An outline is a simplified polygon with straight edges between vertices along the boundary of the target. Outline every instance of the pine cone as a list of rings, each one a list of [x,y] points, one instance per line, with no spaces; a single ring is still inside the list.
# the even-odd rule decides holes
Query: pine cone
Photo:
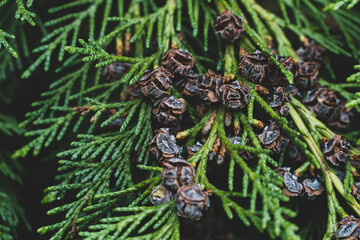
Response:
[[[275,122],[271,121],[263,130],[263,131],[258,137],[261,144],[266,148],[270,149],[275,153],[279,153],[284,149],[286,148],[289,142],[289,140],[281,135],[280,129],[278,125]]]
[[[316,198],[316,197],[320,195],[325,191],[325,187],[323,183],[317,178],[313,178],[315,179],[304,179],[302,183],[303,183],[304,189],[307,194],[307,198],[312,200]]]
[[[340,102],[336,107],[333,114],[331,119],[329,119],[328,124],[330,126],[332,126],[340,128],[344,128],[348,127],[351,123],[353,119],[354,115],[353,111],[352,113],[352,108],[345,108],[345,106],[346,102],[342,101],[340,101]]]
[[[315,61],[320,64],[324,62],[325,56],[325,49],[313,41],[303,47],[300,47],[296,52],[300,59],[304,61]]]
[[[287,147],[285,154],[285,159],[289,161],[289,162],[294,164],[295,165],[299,165],[306,161],[306,157],[305,156],[294,144],[290,143]]]
[[[182,217],[191,219],[195,220],[199,220],[202,216],[202,211],[207,210],[210,206],[210,204],[208,196],[208,192],[202,190],[199,184],[196,185],[192,184],[190,185],[183,186],[177,190],[176,200],[177,214]]]
[[[197,85],[199,97],[204,101],[214,103],[220,101],[220,97],[219,99],[220,94],[219,89],[223,83],[222,78],[221,76],[214,73],[209,69],[207,74],[202,75],[198,77],[198,81]]]
[[[243,19],[240,17],[235,16],[231,11],[226,11],[218,15],[218,16],[214,24],[215,31],[219,34],[221,38],[227,41],[232,42],[233,42],[239,38],[241,33],[245,31],[245,29],[243,23]]]
[[[249,87],[245,84],[239,83],[239,81],[234,81],[231,83],[227,84],[223,84],[219,89],[220,94],[222,102],[228,109],[232,109],[233,110],[238,109],[242,109],[247,106],[248,103],[250,98]]]
[[[155,131],[156,135],[155,136],[150,143],[149,142],[150,147],[148,151],[153,156],[160,162],[168,158],[171,158],[179,155],[181,151],[180,147],[176,144],[176,140],[175,136],[171,135],[170,136],[169,129],[167,128],[162,128],[160,129]]]
[[[192,146],[188,146],[187,151],[188,153],[188,157],[191,157],[192,156],[199,151],[202,146],[202,144],[198,141],[197,143]]]
[[[136,84],[129,85],[126,89],[124,95],[124,100],[127,101],[133,100],[139,98],[143,96],[140,86],[138,83],[134,83]]]
[[[276,75],[276,70],[273,66],[269,58],[260,51],[257,50],[251,54],[247,52],[241,59],[239,65],[239,70],[242,75],[247,79],[257,84],[261,84],[265,85],[268,83],[276,83],[277,76]]]
[[[197,96],[198,89],[197,88],[197,84],[198,74],[191,69],[190,69],[186,75],[179,83],[179,86],[174,85],[176,86],[174,87],[178,87],[178,88],[182,95],[193,97]]]
[[[294,78],[294,80],[297,76],[297,69],[298,67],[294,60],[290,57],[285,57],[275,56],[277,60],[284,68],[288,70],[293,74]],[[288,81],[284,74],[283,74],[279,68],[277,70],[277,74],[276,81],[272,83],[270,83],[270,85],[275,86],[285,86],[289,85]]]
[[[308,90],[314,88],[318,80],[319,68],[317,63],[315,62],[311,62],[299,61],[298,70],[298,74],[296,78],[294,80],[294,85],[301,90]]]
[[[284,104],[289,101],[288,95],[286,93],[284,88],[282,87],[278,87],[273,94],[268,97],[267,100],[268,105],[279,115],[285,117],[287,116],[289,112],[289,108],[285,105]]]
[[[131,65],[129,63],[119,62],[114,62],[104,68],[102,72],[102,76],[108,81],[113,81],[121,79],[130,68]]]
[[[171,97],[166,97],[162,99],[162,100],[155,103],[152,112],[157,121],[165,125],[170,126],[178,125],[180,122],[182,118],[182,114],[186,111],[186,105],[184,100],[180,98],[181,99],[177,99],[173,96],[169,96]]]
[[[340,164],[344,164],[350,157],[349,153],[350,151],[350,143],[341,135],[335,135],[331,140],[325,141],[321,144],[321,148],[324,154],[326,159],[335,166],[340,166]]]
[[[150,196],[150,200],[153,205],[159,205],[175,199],[175,194],[170,191],[162,184],[161,185],[154,187],[151,192]]]
[[[177,78],[180,77],[184,77],[193,66],[194,64],[194,57],[188,51],[188,50],[183,51],[182,49],[177,49],[173,48],[171,49],[165,53],[162,59],[162,64],[165,69],[171,73]]]
[[[298,182],[298,177],[290,172],[290,168],[284,167],[280,167],[274,170],[284,179],[284,180],[281,187],[283,188],[283,195],[291,197],[297,196],[301,196],[303,193],[304,188],[301,183]]]
[[[351,112],[352,108],[345,108],[345,102],[337,98],[335,91],[327,87],[320,87],[320,88],[308,91],[306,96],[303,100],[303,102],[318,118],[331,126],[334,126],[342,128],[349,126],[353,117],[353,113]]]
[[[181,158],[174,157],[174,158],[167,159],[167,160],[163,162],[163,168],[161,174],[162,180],[163,178],[163,183],[168,189],[172,191],[176,191],[181,186],[194,184],[195,170],[191,164],[185,160]]]
[[[156,102],[158,100],[163,98],[167,95],[167,91],[171,89],[172,85],[171,77],[173,79],[173,75],[169,73],[166,69],[160,67],[155,69],[151,71],[150,70],[146,70],[138,82],[141,88],[141,90],[144,96],[148,97],[152,102]]]
[[[355,240],[359,239],[360,235],[360,219],[358,219],[352,216],[348,216],[350,217],[344,217],[341,221],[337,223],[338,231],[337,229],[336,236],[337,240]]]

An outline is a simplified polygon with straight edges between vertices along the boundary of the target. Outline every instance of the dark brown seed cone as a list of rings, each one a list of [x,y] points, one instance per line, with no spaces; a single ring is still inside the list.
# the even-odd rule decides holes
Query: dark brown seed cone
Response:
[[[173,79],[173,75],[169,73],[166,69],[160,67],[155,69],[151,71],[150,70],[146,70],[138,82],[141,88],[141,90],[144,96],[148,97],[153,102],[155,102],[163,98],[167,95],[167,91],[171,89],[172,85],[171,77]]]
[[[153,108],[152,112],[157,121],[167,126],[171,126],[178,125],[182,119],[182,115],[186,110],[186,105],[184,99],[177,99],[173,96],[169,96],[171,97],[166,97],[154,104],[154,108]]]
[[[183,51],[182,49],[177,49],[173,48],[171,49],[165,53],[162,59],[162,66],[176,77],[184,77],[193,66],[194,64],[194,58],[191,53],[188,52],[188,50]]]
[[[298,73],[296,78],[294,78],[294,85],[301,90],[308,90],[314,88],[318,80],[319,68],[317,63],[315,62],[311,62],[299,61],[298,66]]]
[[[296,165],[300,165],[301,163],[305,162],[306,158],[304,154],[292,143],[288,143],[290,144],[288,145],[285,153],[285,159],[291,163]]]
[[[283,182],[281,186],[283,190],[283,195],[285,195],[291,197],[297,196],[301,196],[303,193],[304,188],[301,183],[298,182],[298,177],[290,172],[290,168],[284,167],[280,167],[275,169],[275,171],[283,178]]]
[[[150,143],[149,142],[150,147],[148,151],[152,156],[160,162],[168,158],[171,158],[179,155],[181,151],[180,147],[176,144],[176,140],[175,136],[171,135],[170,136],[169,129],[167,128],[162,128],[160,129],[155,131],[156,135],[155,136]]]
[[[316,197],[320,195],[324,192],[325,188],[324,184],[317,178],[313,179],[304,179],[302,183],[303,183],[304,189],[307,194],[307,198],[312,200],[316,198]]]
[[[238,153],[240,157],[247,161],[250,161],[255,159],[256,157],[256,155],[245,151],[239,151]],[[240,145],[241,143],[241,137],[239,136],[236,136],[229,138],[229,141],[233,144]],[[243,145],[250,146],[250,141],[247,137]]]
[[[194,184],[195,170],[191,164],[182,158],[179,158],[175,157],[173,158],[167,159],[167,160],[163,162],[163,168],[161,174],[161,178],[162,176],[163,183],[168,189],[172,191],[176,191],[179,187],[186,185]]]
[[[264,127],[263,131],[258,137],[260,142],[264,147],[269,149],[273,151],[275,153],[280,153],[282,150],[286,148],[289,142],[289,140],[281,135],[280,129],[278,125],[274,122],[272,120],[268,125]]]
[[[353,119],[354,115],[353,111],[352,113],[352,108],[345,108],[345,106],[346,102],[342,101],[336,106],[336,107],[332,116],[332,117],[328,122],[329,126],[333,126],[339,128],[344,128],[348,127],[351,123]]]
[[[218,15],[218,16],[214,24],[215,31],[219,34],[221,38],[227,41],[232,42],[233,42],[239,38],[241,33],[245,31],[245,29],[243,23],[243,19],[240,17],[235,16],[231,11],[226,11]]]
[[[182,217],[187,218],[194,220],[199,220],[202,216],[202,212],[210,207],[209,197],[208,196],[208,192],[202,190],[199,184],[196,185],[192,184],[191,185],[181,186],[177,191],[176,200],[177,214]]]
[[[223,83],[221,75],[216,74],[212,72],[209,68],[208,73],[207,73],[198,77],[197,87],[198,89],[198,94],[201,99],[207,102],[215,103],[220,101],[220,94],[219,90]]]
[[[150,196],[150,200],[153,205],[159,205],[175,199],[175,194],[167,189],[162,183],[161,185],[154,187],[151,192]]]
[[[129,85],[126,89],[124,95],[124,100],[126,101],[133,100],[139,98],[143,96],[140,86],[138,83],[134,83],[136,84]]]
[[[289,102],[289,98],[283,87],[277,87],[273,94],[272,95],[268,97],[267,102],[270,107],[279,115],[285,117],[287,116],[289,112],[289,108],[283,104],[287,103],[285,102]]]
[[[233,110],[238,109],[242,109],[246,107],[248,103],[250,98],[249,87],[245,84],[239,83],[239,81],[234,81],[231,83],[222,85],[219,90],[222,102],[227,108]]]
[[[337,240],[355,240],[359,239],[360,235],[360,219],[358,219],[352,216],[348,216],[350,217],[344,217],[341,221],[337,223],[338,231],[337,229],[336,236]]]
[[[351,191],[352,189],[352,194],[357,201],[360,202],[360,182],[355,182],[353,185]]]
[[[300,47],[296,52],[300,59],[300,60],[307,61],[315,61],[320,64],[324,62],[325,56],[325,49],[321,46],[312,41],[303,47]]]
[[[332,165],[336,166],[340,166],[340,164],[344,165],[344,164],[350,157],[349,153],[350,149],[350,143],[341,135],[335,135],[331,140],[327,140],[322,143],[321,146],[322,152],[324,153],[325,157]]]
[[[294,85],[292,84],[287,86],[287,90],[290,96],[295,96],[299,98],[301,98],[301,95],[299,89]]]
[[[272,64],[269,58],[260,51],[256,50],[255,52],[251,53],[246,53],[241,59],[239,65],[239,70],[242,75],[247,79],[253,82],[253,83],[266,85],[267,83],[276,82],[276,73],[273,68]]]
[[[277,60],[283,67],[291,72],[295,79],[297,76],[297,69],[298,67],[294,60],[290,57],[285,57],[275,56]],[[285,76],[281,71],[279,68],[276,75],[277,75],[276,80],[275,82],[270,84],[270,85],[275,86],[285,86],[289,85],[288,81]]]
[[[121,79],[130,68],[131,65],[129,63],[119,62],[114,62],[104,68],[102,72],[102,76],[108,81],[113,81]]]
[[[176,83],[175,85],[182,94],[183,95],[191,97],[193,97],[197,96],[198,89],[197,86],[197,82],[198,74],[191,69],[190,69],[186,75],[180,82],[179,80],[179,86],[176,86]]]
[[[188,153],[188,157],[191,157],[192,156],[199,151],[202,146],[202,144],[198,141],[197,143],[192,146],[188,146],[187,151]]]
[[[308,107],[318,118],[331,126],[342,128],[349,126],[352,120],[353,116],[352,109],[350,108],[345,108],[345,102],[337,98],[335,91],[327,87],[320,87],[320,88],[308,91],[305,98],[303,100],[304,105]]]

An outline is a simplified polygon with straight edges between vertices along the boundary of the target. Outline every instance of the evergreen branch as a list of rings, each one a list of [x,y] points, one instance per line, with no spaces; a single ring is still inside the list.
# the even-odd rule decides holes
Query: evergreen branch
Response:
[[[326,11],[336,11],[341,8],[344,7],[346,7],[346,9],[350,9],[354,7],[359,1],[360,0],[337,0],[337,1],[333,3],[329,3],[323,10]]]
[[[45,23],[45,26],[52,26],[61,24],[65,23],[64,25],[56,28],[49,34],[42,39],[42,43],[44,43],[44,45],[37,47],[33,52],[43,52],[29,67],[22,75],[22,78],[28,78],[37,67],[42,63],[44,63],[44,70],[46,71],[49,69],[51,56],[56,48],[60,47],[58,58],[59,61],[62,61],[64,57],[64,47],[67,45],[75,46],[78,35],[85,19],[89,18],[88,32],[88,36],[91,40],[95,34],[94,33],[93,21],[91,20],[100,6],[108,4],[109,0],[98,0],[94,1],[82,0],[72,4],[65,4],[55,8],[51,9],[50,8],[50,12],[55,12],[66,9],[68,10],[75,7],[80,6],[86,5],[88,7],[80,11],[68,14],[57,19],[52,20]],[[107,18],[109,13],[105,7],[104,14],[104,21],[103,25],[106,26]],[[69,38],[73,39],[69,42],[68,40]],[[66,23],[68,20],[72,20],[70,22]]]
[[[0,51],[2,46],[10,52],[12,56],[16,58],[18,57],[17,53],[10,45],[6,39],[6,38],[15,39],[15,36],[7,33],[4,31],[0,29]]]

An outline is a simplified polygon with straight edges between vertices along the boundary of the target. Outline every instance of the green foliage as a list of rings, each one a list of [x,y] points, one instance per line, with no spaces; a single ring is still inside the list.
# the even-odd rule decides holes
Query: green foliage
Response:
[[[335,11],[343,7],[346,7],[346,9],[350,9],[354,7],[359,1],[360,0],[339,0],[335,2],[330,4],[324,8],[324,11]]]
[[[19,171],[20,167],[18,162],[12,162],[10,157],[11,155],[7,145],[1,143],[0,148],[0,240],[10,240],[15,239],[16,234],[15,230],[20,221],[24,221],[23,210],[19,205],[17,199],[17,194],[14,188],[17,184],[21,183],[21,179],[19,175]],[[19,135],[23,132],[17,126],[16,120],[10,116],[5,115],[0,113],[0,138],[4,139],[13,137],[15,135]]]
[[[30,128],[25,134],[33,139],[13,154],[13,158],[24,157],[31,151],[35,155],[55,141],[70,139],[72,148],[59,153],[59,173],[56,177],[60,184],[46,188],[43,203],[63,201],[47,214],[64,214],[61,221],[38,229],[39,234],[52,234],[50,240],[57,240],[69,238],[102,239],[180,239],[180,221],[177,215],[174,200],[158,206],[149,206],[149,194],[161,181],[158,167],[154,167],[147,154],[148,144],[153,137],[151,105],[143,99],[120,101],[126,87],[136,82],[146,70],[161,65],[162,56],[172,44],[190,51],[194,55],[196,72],[202,73],[211,68],[245,82],[237,73],[237,54],[234,49],[244,48],[249,51],[260,49],[278,66],[291,84],[293,76],[275,58],[267,46],[269,38],[274,41],[280,55],[298,58],[290,39],[293,34],[301,39],[306,36],[319,43],[333,53],[359,59],[360,35],[358,14],[344,11],[326,12],[321,11],[329,2],[324,0],[313,1],[278,0],[281,15],[276,15],[263,7],[254,0],[186,0],[167,0],[157,4],[151,0],[114,1],[110,0],[78,0],[63,4],[48,10],[59,17],[44,23],[50,31],[33,52],[41,54],[21,76],[27,79],[42,63],[46,71],[50,69],[50,62],[55,51],[60,51],[56,58],[63,64],[55,70],[59,75],[42,95],[43,99],[32,103],[34,110],[26,114],[26,119],[19,126]],[[256,135],[253,112],[255,104],[261,107],[281,128],[293,144],[297,146],[308,160],[296,171],[300,173],[312,168],[321,172],[326,184],[329,210],[327,227],[324,239],[329,239],[334,233],[338,216],[346,215],[335,194],[335,189],[356,214],[360,213],[360,206],[349,193],[353,181],[350,169],[348,165],[343,185],[334,173],[334,169],[323,167],[325,160],[319,148],[322,137],[331,138],[334,134],[295,99],[289,104],[291,120],[280,117],[254,89],[254,84],[248,83],[252,97],[246,110],[231,113],[234,121],[242,126],[242,142],[239,146],[230,142],[225,130],[225,108],[210,109],[203,117],[188,104],[187,109],[195,125],[180,133],[187,139],[186,147],[195,143],[213,111],[216,116],[213,124],[208,127],[209,135],[200,150],[187,160],[196,167],[196,182],[208,189],[220,200],[224,210],[229,219],[239,218],[246,226],[253,225],[261,232],[266,232],[271,238],[300,239],[299,229],[292,221],[297,212],[286,204],[289,200],[281,191],[282,178],[272,169],[282,164],[271,157],[268,149],[262,147]],[[223,46],[212,27],[218,13],[230,8],[236,15],[246,16],[245,31],[234,45]],[[230,159],[227,181],[227,189],[221,189],[208,175],[208,156],[218,138],[226,148]],[[129,70],[121,79],[106,82],[102,77],[102,68],[114,62],[124,62],[132,64]],[[127,34],[131,34],[129,41],[131,48],[127,55],[113,55],[112,45],[118,41],[123,42]],[[246,151],[256,156],[255,162],[250,164],[240,157],[239,151]],[[331,19],[341,31],[340,35],[334,35],[325,23],[325,19]],[[113,122],[120,118],[122,122],[121,127],[114,131]],[[344,97],[351,99],[351,92],[341,91]],[[29,13],[21,12],[22,18],[28,21]],[[360,80],[357,73],[348,79],[355,81]],[[246,137],[250,138],[251,146],[244,145]],[[178,91],[171,90],[176,97],[182,97]],[[354,85],[341,85],[341,90]],[[76,134],[78,139],[73,141]]]

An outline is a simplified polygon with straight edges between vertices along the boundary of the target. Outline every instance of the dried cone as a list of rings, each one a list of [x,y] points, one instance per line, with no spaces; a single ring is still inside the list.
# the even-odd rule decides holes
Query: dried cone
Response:
[[[299,61],[298,66],[298,74],[296,78],[294,80],[294,85],[301,90],[308,90],[314,88],[318,80],[319,68],[317,63],[315,62],[311,62]]]
[[[275,122],[271,121],[269,125],[265,126],[262,133],[258,136],[260,142],[264,147],[269,149],[273,151],[275,153],[279,153],[284,149],[286,148],[289,142],[290,141],[282,136],[281,135],[280,129],[279,127]]]
[[[283,87],[278,87],[271,96],[268,97],[267,102],[270,107],[279,115],[285,117],[287,116],[289,112],[289,108],[285,105],[283,105],[287,102],[289,102],[289,100],[288,96]]]
[[[352,108],[346,108],[345,106],[346,102],[342,101],[340,101],[339,106],[338,104],[334,112],[334,113],[328,123],[331,127],[332,126],[340,128],[344,128],[348,127],[351,123],[353,119],[354,115],[353,111],[352,113]]]
[[[352,194],[357,201],[360,202],[360,182],[355,182],[352,186],[351,191],[352,189]]]
[[[149,70],[145,71],[141,78],[140,78],[138,83],[139,83],[141,90],[144,96],[148,97],[153,102],[155,102],[163,98],[167,95],[167,91],[171,89],[172,85],[171,77],[173,79],[173,75],[169,73],[166,69],[160,67],[155,69],[151,71]]]
[[[170,135],[169,130],[168,128],[162,128],[160,129],[155,131],[156,135],[155,136],[150,143],[149,142],[150,147],[148,151],[153,156],[160,162],[168,158],[171,158],[179,155],[181,151],[180,147],[176,144],[176,140],[174,135]]]
[[[136,84],[129,85],[126,89],[124,95],[124,100],[126,101],[133,100],[139,98],[143,96],[140,86],[138,83],[134,83]]]
[[[188,157],[191,157],[192,156],[199,151],[202,146],[202,144],[198,141],[197,143],[192,146],[188,146],[187,151],[188,153]]]
[[[174,157],[174,158],[167,159],[167,160],[163,162],[163,168],[161,174],[161,178],[162,176],[163,183],[168,189],[172,191],[176,191],[179,187],[186,185],[194,184],[195,170],[190,163],[185,160],[181,158]]]
[[[218,16],[214,24],[215,31],[219,34],[221,38],[227,41],[232,42],[233,42],[239,38],[241,33],[245,31],[245,29],[243,23],[243,19],[240,17],[235,16],[231,11],[225,11]]]
[[[300,47],[296,52],[300,59],[304,61],[315,61],[318,63],[323,63],[323,62],[325,58],[325,49],[321,46],[312,41],[304,46],[305,47]]]
[[[153,205],[159,205],[175,199],[175,194],[168,190],[165,186],[161,184],[161,185],[154,187],[151,192],[150,196],[150,200]]]
[[[286,69],[292,73],[295,79],[297,76],[297,67],[298,67],[294,60],[290,57],[284,57],[276,56],[277,61]],[[276,81],[270,84],[270,85],[274,86],[278,86],[278,85],[282,86],[286,86],[288,85],[288,81],[285,76],[281,71],[282,70],[278,69],[277,74]]]
[[[245,84],[239,83],[239,81],[234,81],[231,83],[222,85],[219,90],[222,102],[227,108],[233,110],[238,109],[242,109],[246,107],[248,103],[250,98],[249,87]]]
[[[199,220],[202,216],[202,212],[210,207],[210,204],[208,196],[208,192],[202,190],[199,184],[196,185],[192,184],[191,185],[183,186],[177,190],[176,200],[177,214],[182,217],[187,218],[194,220]]]
[[[181,80],[178,88],[181,93],[186,96],[193,97],[197,96],[198,89],[197,86],[197,82],[198,74],[191,69],[190,69],[186,75],[187,76],[183,77],[182,82]],[[176,84],[175,87],[177,87]]]
[[[194,57],[188,51],[188,50],[183,51],[182,49],[177,49],[173,48],[171,49],[165,53],[162,59],[162,64],[165,69],[171,73],[176,77],[184,77],[193,66],[194,64]]]
[[[159,122],[165,125],[170,126],[178,125],[180,122],[182,118],[182,114],[186,111],[186,105],[184,100],[180,98],[181,99],[177,99],[173,96],[171,96],[163,99],[155,104],[153,109],[152,112],[154,116],[158,121]]]
[[[300,151],[301,150],[294,145],[295,144],[290,143],[287,147],[285,154],[285,159],[294,164],[296,164],[298,165],[304,162],[305,162],[306,158],[304,154]]]
[[[239,65],[239,70],[242,75],[247,79],[257,84],[265,84],[269,83],[276,82],[276,74],[271,62],[269,58],[260,51],[256,50],[255,52],[251,53],[246,53],[241,59]]]
[[[304,189],[307,194],[308,199],[314,199],[318,196],[322,194],[324,192],[325,188],[324,184],[317,178],[313,179],[304,179],[302,183],[303,183]]]
[[[290,197],[298,196],[302,195],[304,188],[301,183],[298,182],[298,177],[290,172],[290,168],[282,167],[284,168],[280,167],[274,170],[283,178],[282,189],[283,187],[283,194]]]
[[[331,126],[335,126],[340,128],[344,128],[350,125],[353,117],[353,113],[351,112],[352,108],[345,108],[345,102],[337,98],[335,91],[327,87],[320,87],[320,88],[308,91],[306,96],[303,100],[303,102],[318,118]]]
[[[360,235],[360,219],[355,218],[352,216],[348,216],[350,217],[345,217],[339,222],[337,224],[338,229],[336,233],[336,238],[339,240],[355,240],[359,239]]]
[[[340,166],[340,164],[344,164],[350,157],[349,153],[350,149],[350,143],[341,135],[336,135],[330,140],[326,141],[321,144],[321,148],[324,154],[326,159],[333,165],[336,166]]]
[[[220,94],[219,90],[223,83],[222,78],[221,76],[214,73],[209,69],[207,74],[202,75],[198,77],[198,81],[197,86],[198,90],[198,94],[201,99],[207,102],[215,103],[220,101]]]
[[[102,72],[102,76],[108,81],[113,81],[121,79],[130,68],[131,65],[129,63],[119,62],[114,62],[104,68]]]

